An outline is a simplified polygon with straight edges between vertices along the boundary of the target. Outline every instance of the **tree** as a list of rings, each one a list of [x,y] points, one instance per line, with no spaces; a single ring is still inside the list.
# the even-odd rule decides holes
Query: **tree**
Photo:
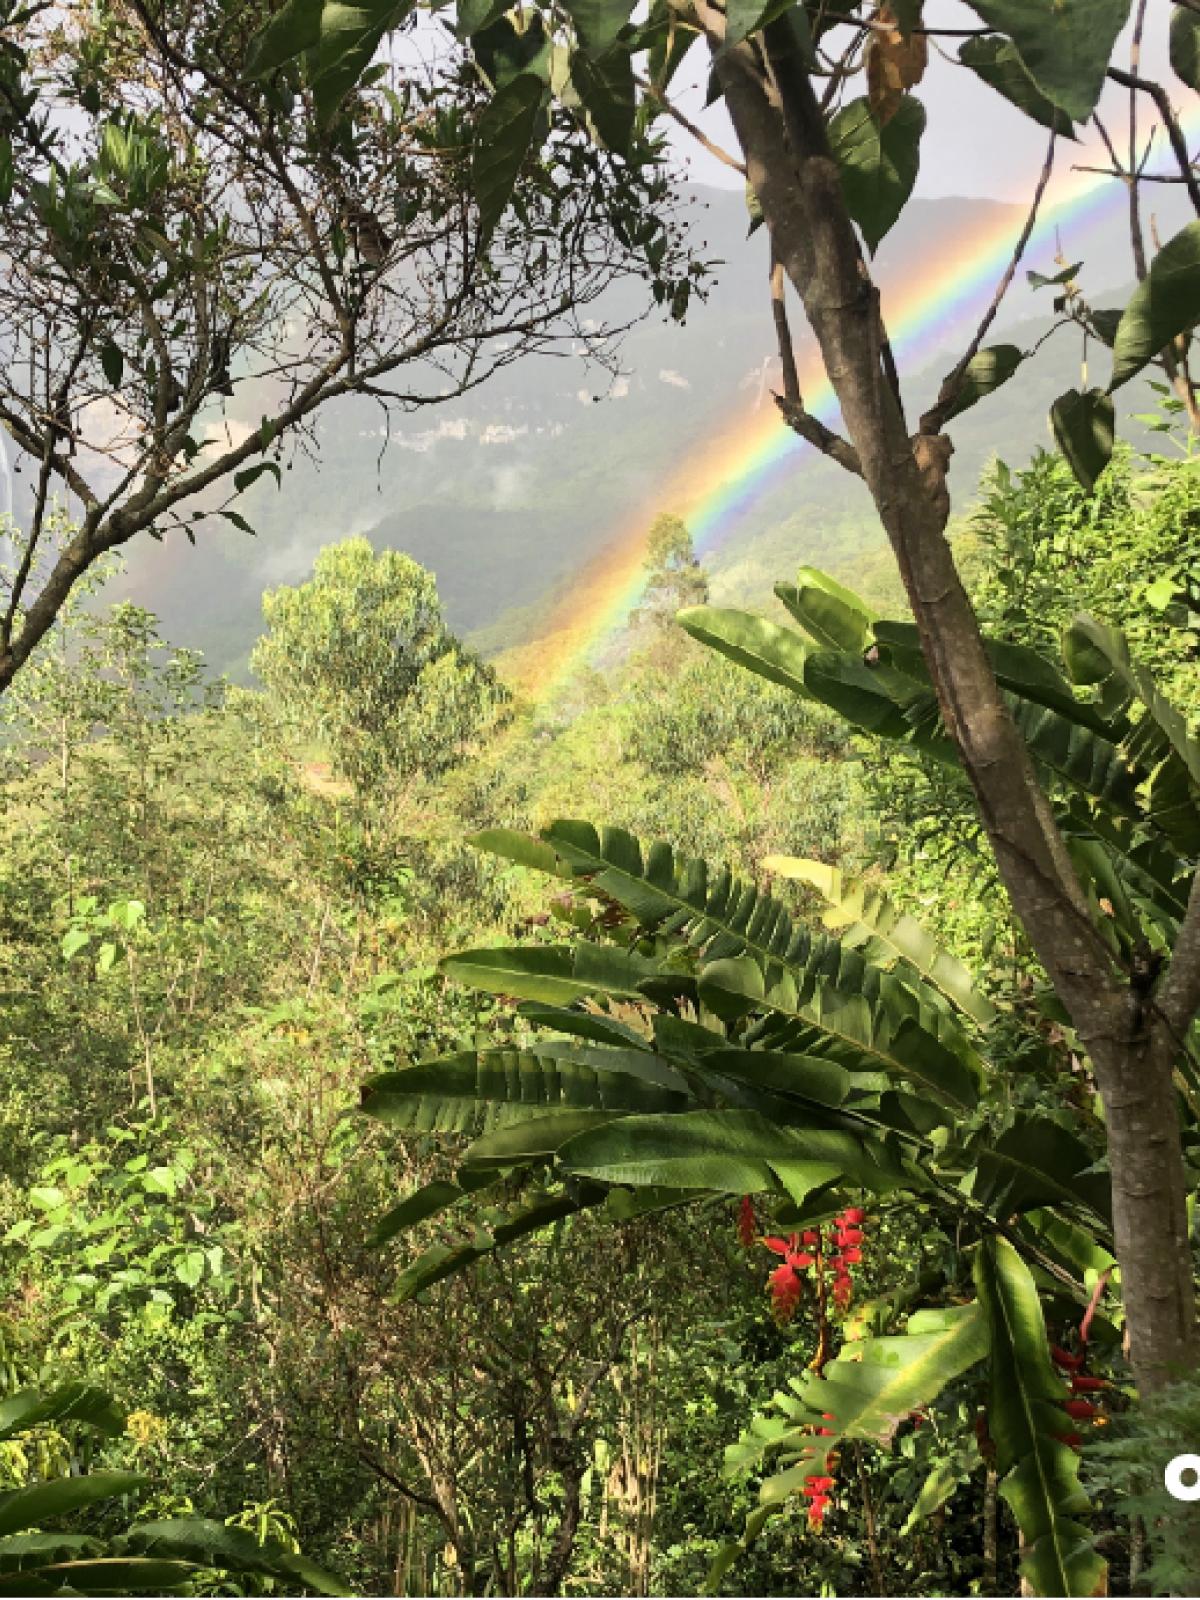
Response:
[[[20,560],[0,594],[0,693],[29,658],[85,571],[139,534],[188,537],[216,517],[252,532],[235,501],[264,474],[280,480],[285,446],[312,445],[317,408],[348,394],[370,395],[386,412],[442,403],[475,387],[518,356],[568,343],[605,361],[614,329],[601,313],[584,317],[605,286],[631,275],[648,277],[663,297],[682,309],[690,281],[669,216],[667,180],[656,168],[620,173],[562,114],[540,119],[569,183],[512,144],[537,111],[526,95],[511,124],[498,116],[452,44],[426,66],[384,67],[353,83],[404,5],[362,12],[302,68],[285,62],[271,0],[240,6],[123,0],[61,8],[2,0],[0,33],[0,422],[21,453],[15,469],[30,486]],[[487,163],[495,156],[521,198],[523,227],[498,231],[496,206],[486,193]],[[56,494],[65,497],[76,526],[59,540],[49,520]]]
[[[704,603],[708,597],[708,579],[696,556],[690,532],[682,519],[670,513],[662,513],[655,520],[648,533],[644,569],[647,575],[644,588],[644,599],[634,618],[648,617],[659,626],[672,622],[676,612],[686,606]]]
[[[527,73],[526,93],[582,107],[601,139],[636,160],[629,129],[665,113],[689,124],[667,97],[671,78],[693,43],[704,44],[742,154],[718,153],[744,174],[771,243],[770,299],[783,367],[782,415],[802,438],[863,479],[897,559],[941,720],[974,792],[986,834],[1013,906],[1094,1071],[1106,1112],[1114,1222],[1134,1372],[1145,1395],[1193,1368],[1200,1348],[1180,1125],[1173,1078],[1200,1006],[1200,875],[1195,878],[1172,951],[1153,963],[1113,949],[1083,885],[996,671],[946,538],[953,418],[1013,375],[1024,356],[1017,347],[983,343],[1026,249],[1060,142],[1091,118],[1106,80],[1129,89],[1130,147],[1138,150],[1140,107],[1150,104],[1198,217],[1200,187],[1166,87],[1143,75],[1140,52],[1147,0],[1057,0],[1017,6],[1002,0],[970,0],[984,27],[977,34],[939,28],[935,0],[878,5],[866,0],[722,8],[708,0],[664,0],[641,26],[629,25],[626,0],[568,9],[571,25],[558,24],[570,71],[551,81]],[[915,182],[925,113],[912,91],[925,73],[929,37],[955,37],[960,69],[1048,130],[1047,158],[1008,268],[979,327],[914,430],[868,258],[900,214]],[[1152,364],[1159,367],[1195,428],[1200,415],[1187,364],[1188,336],[1200,313],[1200,220],[1148,258],[1141,212],[1142,165],[1121,166],[1113,148],[1113,173],[1129,191],[1132,254],[1139,285],[1119,318],[1092,311],[1078,289],[1074,267],[1059,275],[1062,320],[1113,349],[1109,387],[1061,396],[1051,412],[1056,438],[1076,474],[1089,488],[1112,454],[1113,392]],[[1182,728],[1158,740],[1153,692],[1134,668],[1094,662],[1096,673],[1126,683],[1135,721],[1192,795],[1200,785],[1200,760]],[[840,411],[844,434],[807,411],[800,388],[787,310],[788,286],[801,303]],[[1178,0],[1172,21],[1172,66],[1189,89],[1200,87],[1200,18],[1190,0]],[[1133,12],[1131,71],[1110,64],[1116,40]],[[518,94],[512,83],[496,93],[496,107]]]
[[[366,538],[356,538],[325,548],[316,559],[312,578],[298,587],[281,587],[264,595],[263,610],[268,630],[253,652],[252,665],[302,732],[327,741],[337,770],[368,796],[386,782],[439,774],[460,760],[466,745],[496,721],[509,696],[493,671],[464,648],[446,627],[433,576],[409,557],[397,551],[374,552]]]

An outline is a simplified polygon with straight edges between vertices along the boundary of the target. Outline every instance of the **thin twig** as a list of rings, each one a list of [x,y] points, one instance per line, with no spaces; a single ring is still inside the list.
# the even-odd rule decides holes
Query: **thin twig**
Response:
[[[1200,217],[1200,183],[1197,179],[1182,131],[1172,109],[1165,89],[1159,84],[1111,66],[1106,75],[1113,81],[1148,94],[1154,101],[1164,125],[1194,208]]]
[[[1026,220],[1005,271],[995,290],[992,300],[964,355],[944,381],[934,407],[921,418],[920,429],[922,433],[939,434],[959,393],[962,380],[970,363],[979,351],[1009,289],[1032,236],[1040,209],[1053,170],[1057,133],[1051,129],[1046,155]]]
[[[745,177],[746,171],[745,165],[709,138],[699,127],[688,119],[667,97],[663,92],[636,72],[632,75],[636,84],[658,104],[674,120],[713,156]]]
[[[806,410],[802,398],[785,300],[785,276],[782,263],[773,254],[770,278],[771,301],[782,369],[783,393],[773,396],[785,421],[800,437],[856,475],[862,476],[861,463],[857,453],[851,444]]]

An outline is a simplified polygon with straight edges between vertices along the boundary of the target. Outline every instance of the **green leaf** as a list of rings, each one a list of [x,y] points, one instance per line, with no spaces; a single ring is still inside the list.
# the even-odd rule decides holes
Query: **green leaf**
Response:
[[[628,155],[636,118],[636,96],[631,58],[624,50],[616,49],[598,58],[577,53],[571,60],[570,81],[587,113],[592,127],[604,146],[621,154]]]
[[[590,56],[603,56],[616,42],[621,31],[629,21],[634,7],[633,0],[564,0],[565,8],[574,26],[582,50]]]
[[[120,1541],[127,1550],[156,1559],[167,1558],[236,1573],[256,1573],[293,1579],[318,1595],[349,1596],[355,1592],[338,1577],[272,1538],[261,1542],[250,1530],[202,1518],[187,1517],[138,1524]]]
[[[927,1519],[947,1504],[962,1483],[983,1464],[976,1439],[970,1435],[967,1442],[950,1456],[938,1462],[927,1477],[901,1530],[901,1535],[905,1536],[915,1531],[919,1523]]]
[[[477,1125],[480,1112],[489,1105],[519,1107],[528,1113],[558,1109],[650,1112],[684,1110],[689,1096],[619,1071],[603,1071],[523,1050],[497,1049],[456,1054],[372,1077],[363,1087],[363,1109],[370,1115],[397,1126],[425,1131],[468,1131]]]
[[[509,8],[508,0],[457,0],[455,31],[460,40],[465,40],[493,25]]]
[[[1003,1222],[1012,1214],[1047,1205],[1072,1204],[1085,1206],[1106,1220],[1111,1216],[1111,1192],[1108,1177],[1090,1171],[1095,1159],[1086,1147],[1071,1131],[1044,1117],[1019,1114],[1012,1127],[984,1146],[970,1181],[970,1195]]]
[[[320,22],[319,39],[306,55],[306,65],[319,118],[322,124],[329,124],[342,100],[367,69],[384,37],[401,23],[413,8],[416,0],[364,0],[356,5],[340,0],[325,0]]]
[[[124,360],[122,350],[111,340],[105,343],[100,352],[101,366],[107,381],[113,389],[119,388],[122,380]]]
[[[1060,269],[1057,273],[1050,275],[1031,270],[1026,273],[1027,280],[1030,286],[1035,289],[1063,286],[1076,281],[1083,266],[1083,262],[1076,262]]]
[[[872,254],[898,219],[914,187],[919,167],[919,149],[926,119],[923,104],[913,96],[905,95],[888,121],[881,126],[866,96],[845,105],[829,123],[829,140],[840,171],[847,206]]]
[[[1200,14],[1176,6],[1172,17],[1169,36],[1169,57],[1172,68],[1178,77],[1191,89],[1200,91]]]
[[[1115,412],[1111,396],[1095,388],[1082,392],[1071,389],[1056,399],[1051,410],[1051,425],[1059,448],[1081,485],[1090,491],[1109,462],[1113,453]]]
[[[85,929],[76,927],[69,929],[62,941],[61,951],[64,960],[69,961],[91,942],[91,933]]]
[[[689,634],[741,666],[806,698],[810,697],[803,678],[808,651],[802,640],[791,630],[739,610],[701,606],[686,609],[677,614],[676,621]]]
[[[0,1596],[13,1596],[25,1600],[35,1596],[66,1595],[105,1595],[120,1596],[143,1593],[155,1596],[184,1592],[183,1587],[195,1572],[190,1565],[176,1562],[128,1557],[99,1557],[88,1559],[62,1561],[0,1577]]]
[[[243,492],[247,489],[265,473],[272,473],[276,479],[277,487],[281,487],[282,481],[280,466],[275,461],[264,461],[255,464],[235,474],[234,479],[235,488],[239,492]]]
[[[188,1250],[175,1264],[175,1275],[179,1281],[189,1288],[195,1288],[203,1278],[207,1260],[204,1249]]]
[[[1062,108],[1077,124],[1089,119],[1100,97],[1113,48],[1129,14],[1131,0],[967,0],[988,27],[1010,37],[1032,79],[1053,104]]]
[[[1200,220],[1183,228],[1154,256],[1147,278],[1134,290],[1118,325],[1113,348],[1114,364],[1108,393],[1115,391],[1153,360],[1179,335],[1192,329],[1200,319]]]
[[[856,595],[816,568],[805,566],[800,568],[794,585],[778,584],[773,591],[788,611],[819,647],[858,652],[866,651],[872,639],[874,615]]]
[[[656,964],[631,952],[580,940],[573,946],[516,946],[463,952],[443,958],[438,967],[449,977],[483,991],[551,1005],[564,1005],[599,994],[631,1000],[642,1000],[639,984],[657,973]]]
[[[750,1427],[726,1453],[726,1470],[739,1472],[764,1457],[783,1451],[797,1463],[763,1482],[760,1494],[764,1504],[777,1504],[802,1491],[805,1477],[823,1471],[828,1455],[846,1438],[887,1445],[909,1413],[931,1403],[948,1385],[987,1356],[988,1326],[979,1303],[918,1311],[910,1317],[905,1334],[869,1337],[849,1342],[820,1377],[810,1371],[790,1381],[791,1392],[777,1391],[769,1414],[755,1418]],[[815,1430],[825,1425],[831,1433],[816,1437]]]
[[[468,835],[465,842],[475,848],[497,856],[534,871],[561,878],[569,878],[571,874],[550,846],[530,835],[504,828],[490,828]]]
[[[1014,375],[1024,358],[1024,354],[1018,346],[1002,344],[979,351],[968,364],[960,380],[956,395],[946,415],[947,421],[961,414],[1005,384]]]
[[[78,1422],[110,1436],[118,1436],[125,1431],[125,1414],[104,1390],[82,1382],[75,1382],[60,1387],[47,1395],[31,1389],[20,1392],[0,1402],[0,1443],[44,1422]]]
[[[530,146],[545,91],[541,80],[531,74],[522,74],[497,91],[476,124],[472,161],[472,184],[479,211],[479,249],[485,249],[511,198],[517,177]]]
[[[99,1471],[89,1474],[48,1480],[0,1494],[0,1536],[35,1527],[47,1520],[101,1500],[126,1495],[146,1485],[148,1480],[140,1474],[116,1471]]]
[[[1032,78],[1011,40],[997,36],[969,38],[959,49],[959,59],[985,82],[1031,119],[1067,138],[1075,139],[1074,125],[1069,115],[1044,95]]]
[[[879,1144],[839,1130],[781,1127],[752,1111],[695,1111],[673,1116],[630,1116],[577,1136],[559,1150],[557,1159],[565,1170],[608,1183],[688,1189],[710,1189],[737,1194],[779,1189],[783,1168],[795,1177],[803,1171],[811,1185],[843,1181],[885,1192],[906,1180],[906,1174]]]
[[[472,1167],[493,1167],[510,1168],[544,1160],[558,1152],[561,1147],[581,1133],[611,1124],[618,1114],[610,1110],[564,1110],[548,1116],[539,1116],[497,1129],[477,1140],[467,1150],[463,1159]]]
[[[976,1261],[976,1281],[991,1329],[992,1385],[989,1426],[995,1446],[1001,1493],[1012,1510],[1024,1538],[1026,1553],[1020,1569],[1038,1594],[1060,1596],[1088,1596],[1096,1594],[1104,1578],[1106,1565],[1093,1549],[1085,1519],[1090,1507],[1078,1477],[1078,1457],[1057,1436],[1074,1430],[1060,1404],[1068,1396],[1051,1365],[1042,1310],[1032,1275],[1016,1250],[1006,1240],[990,1237],[981,1244]]]
[[[487,1229],[477,1228],[473,1242],[454,1245],[435,1245],[421,1255],[398,1276],[391,1298],[399,1303],[409,1300],[435,1284],[467,1268],[505,1245],[580,1212],[598,1206],[606,1200],[608,1191],[597,1187],[588,1187],[574,1198],[562,1194],[542,1193],[510,1213],[507,1219]]]
[[[247,53],[245,64],[246,75],[251,78],[263,76],[319,44],[325,0],[287,0],[263,30],[252,38]]]

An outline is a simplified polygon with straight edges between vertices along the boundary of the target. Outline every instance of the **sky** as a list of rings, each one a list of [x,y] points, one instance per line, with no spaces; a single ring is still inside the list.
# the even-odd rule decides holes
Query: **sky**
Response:
[[[983,87],[970,71],[940,59],[934,49],[926,75],[917,92],[926,107],[928,122],[921,149],[921,168],[915,193],[920,197],[969,196],[1023,202],[1045,156],[1046,134],[1040,127],[1008,105],[998,94]],[[703,108],[708,63],[698,46],[688,55],[676,81],[675,95],[681,107],[716,142],[736,152],[734,137],[723,107]],[[1167,65],[1167,34],[1172,6],[1169,0],[1149,0],[1141,59],[1147,74],[1174,86],[1180,98],[1189,94],[1172,76]],[[671,140],[694,180],[726,188],[741,188],[740,176],[706,152],[682,129]],[[925,0],[927,24],[952,28],[980,27],[980,17],[962,0]],[[1122,149],[1129,92],[1110,84],[1101,102],[1101,114]],[[1118,44],[1113,61],[1128,66],[1130,23]],[[1065,145],[1059,159],[1091,159]],[[945,40],[940,47],[955,56],[958,40]]]

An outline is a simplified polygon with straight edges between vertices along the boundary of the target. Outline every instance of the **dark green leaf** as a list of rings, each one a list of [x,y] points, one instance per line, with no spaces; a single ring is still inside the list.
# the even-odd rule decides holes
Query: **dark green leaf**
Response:
[[[1025,356],[1018,346],[1002,344],[979,351],[971,360],[960,381],[956,395],[946,415],[946,420],[956,417],[996,390],[1010,379],[1019,367]]]
[[[987,26],[1011,38],[1032,78],[1045,95],[1079,124],[1089,119],[1101,94],[1113,47],[1128,17],[1131,0],[967,0]]]
[[[101,350],[100,356],[101,364],[105,377],[112,388],[116,389],[120,386],[123,374],[124,357],[120,349],[113,341],[107,341]]]
[[[252,38],[247,53],[244,69],[249,77],[263,76],[319,44],[325,0],[288,0],[263,29]]]
[[[249,1530],[203,1518],[188,1517],[139,1524],[121,1541],[128,1549],[143,1556],[179,1560],[236,1573],[257,1573],[298,1580],[304,1587],[320,1595],[349,1596],[355,1592],[340,1579],[272,1538],[262,1542]]]
[[[1105,1219],[1111,1212],[1110,1184],[1107,1176],[1089,1171],[1095,1160],[1090,1152],[1070,1131],[1044,1117],[1020,1115],[1012,1127],[982,1149],[971,1187],[972,1197],[1002,1221],[1012,1214],[1064,1202],[1085,1205]]]
[[[601,56],[611,49],[624,26],[628,23],[633,10],[633,0],[564,0],[566,10],[574,25],[580,46],[590,56]]]
[[[986,83],[1033,120],[1067,138],[1075,139],[1074,125],[1069,115],[1042,93],[1030,75],[1011,40],[997,36],[970,38],[959,49],[959,59]]]
[[[1114,366],[1108,392],[1115,391],[1155,358],[1179,335],[1192,329],[1200,319],[1200,220],[1177,233],[1154,257],[1147,277],[1135,290],[1118,324],[1114,345]]]
[[[476,127],[472,163],[472,181],[479,212],[479,249],[484,249],[509,203],[519,172],[530,146],[545,88],[538,78],[527,74],[517,77],[498,91],[483,112]]]
[[[234,480],[236,491],[243,492],[249,488],[255,481],[265,473],[272,473],[275,477],[277,486],[281,487],[282,481],[281,471],[277,463],[273,461],[264,461],[255,464],[235,474]]]
[[[76,1382],[60,1387],[46,1396],[35,1390],[22,1391],[0,1402],[0,1441],[11,1438],[43,1422],[78,1422],[111,1436],[118,1436],[125,1431],[125,1415],[105,1391],[82,1382]]]
[[[888,121],[881,127],[866,96],[848,103],[832,120],[828,136],[840,169],[846,204],[872,254],[897,220],[912,191],[918,173],[920,140],[925,128],[925,111],[921,102],[911,95],[905,95]]]
[[[628,154],[636,117],[636,98],[631,58],[624,50],[613,50],[599,58],[576,53],[571,60],[571,82],[585,109],[596,134],[606,147],[622,154]]]
[[[1177,76],[1191,89],[1200,91],[1200,15],[1179,5],[1174,11],[1170,25],[1169,44],[1170,63]]]
[[[1091,490],[1111,459],[1114,442],[1115,410],[1111,396],[1097,389],[1080,392],[1073,389],[1058,397],[1051,409],[1051,422],[1056,442],[1078,480],[1084,488]]]
[[[0,1536],[38,1526],[47,1520],[101,1500],[129,1494],[148,1482],[141,1474],[117,1471],[99,1471],[89,1474],[48,1480],[0,1494]]]

